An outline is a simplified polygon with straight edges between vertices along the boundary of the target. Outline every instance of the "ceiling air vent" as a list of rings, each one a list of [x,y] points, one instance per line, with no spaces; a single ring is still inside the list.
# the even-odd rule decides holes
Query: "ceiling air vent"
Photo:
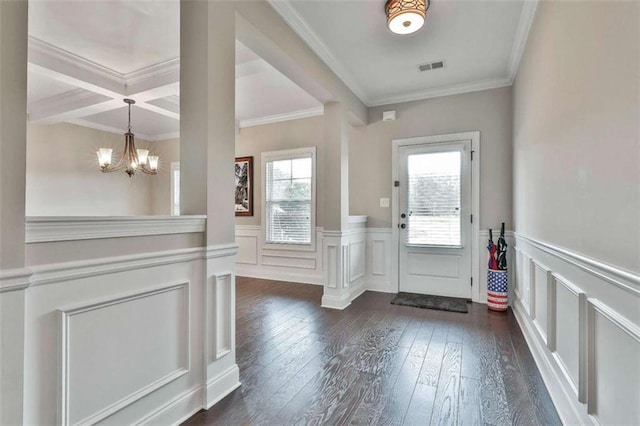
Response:
[[[419,71],[424,72],[424,71],[433,70],[437,69],[444,68],[444,61],[439,61],[430,63],[424,64],[422,64],[418,66]]]

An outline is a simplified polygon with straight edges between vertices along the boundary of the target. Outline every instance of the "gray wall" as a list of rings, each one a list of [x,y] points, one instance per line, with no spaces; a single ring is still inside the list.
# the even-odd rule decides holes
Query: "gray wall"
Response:
[[[511,163],[512,154],[511,135],[511,87],[497,89],[372,108],[369,111],[369,126],[354,127],[350,133],[350,214],[369,216],[368,227],[391,227],[391,208],[379,208],[379,197],[391,197],[392,188],[391,173],[392,140],[396,139],[480,130],[481,174],[480,228],[497,227],[503,220],[509,230],[512,222],[511,211],[512,174]],[[395,110],[397,114],[396,121],[382,122],[382,111]]]
[[[323,159],[324,152],[323,145],[323,116],[293,120],[253,127],[242,128],[236,136],[236,156],[254,156],[254,216],[236,217],[236,225],[261,225],[261,182],[262,178],[261,171],[261,153],[264,152],[316,146],[316,197],[318,201],[316,211],[316,226],[324,226],[321,202],[324,195],[322,185],[325,166]]]
[[[640,112],[639,61],[639,2],[543,2],[539,4],[513,90],[514,118],[514,212],[515,230],[523,235],[545,241],[633,271],[640,271],[640,163],[639,122]]]
[[[130,179],[124,171],[107,174],[101,173],[97,162],[96,151],[99,147],[110,147],[114,149],[114,161],[124,145],[124,136],[74,125],[64,123],[53,125],[27,125],[26,207],[26,216],[60,216],[147,215],[152,213],[152,177],[139,173]],[[136,147],[154,148],[147,141],[137,139]]]

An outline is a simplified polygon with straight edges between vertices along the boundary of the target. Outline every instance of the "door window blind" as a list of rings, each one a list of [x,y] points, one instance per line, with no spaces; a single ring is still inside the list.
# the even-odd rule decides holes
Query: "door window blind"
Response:
[[[312,228],[312,184],[313,164],[311,154],[304,154],[304,157],[269,161],[265,161],[265,183],[266,243],[297,244],[310,244]]]
[[[461,151],[447,152],[417,154],[408,156],[408,186],[407,209],[408,221],[407,244],[416,245],[461,246]]]

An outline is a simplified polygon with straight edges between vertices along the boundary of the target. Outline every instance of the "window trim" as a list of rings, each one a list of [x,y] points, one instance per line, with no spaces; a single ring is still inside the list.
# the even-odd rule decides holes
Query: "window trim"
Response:
[[[263,249],[272,250],[310,251],[316,251],[316,176],[317,172],[316,165],[316,146],[309,147],[265,152],[261,152],[261,209],[262,237],[262,245]],[[305,243],[295,244],[287,243],[267,242],[267,226],[266,191],[266,163],[271,161],[286,160],[309,157],[311,155],[312,165],[311,188],[311,222],[310,243]]]

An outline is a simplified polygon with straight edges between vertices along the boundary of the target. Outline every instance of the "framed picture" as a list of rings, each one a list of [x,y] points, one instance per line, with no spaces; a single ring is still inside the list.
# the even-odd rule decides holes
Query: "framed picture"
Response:
[[[237,157],[235,160],[235,216],[253,216],[253,157],[249,156],[250,157]]]

